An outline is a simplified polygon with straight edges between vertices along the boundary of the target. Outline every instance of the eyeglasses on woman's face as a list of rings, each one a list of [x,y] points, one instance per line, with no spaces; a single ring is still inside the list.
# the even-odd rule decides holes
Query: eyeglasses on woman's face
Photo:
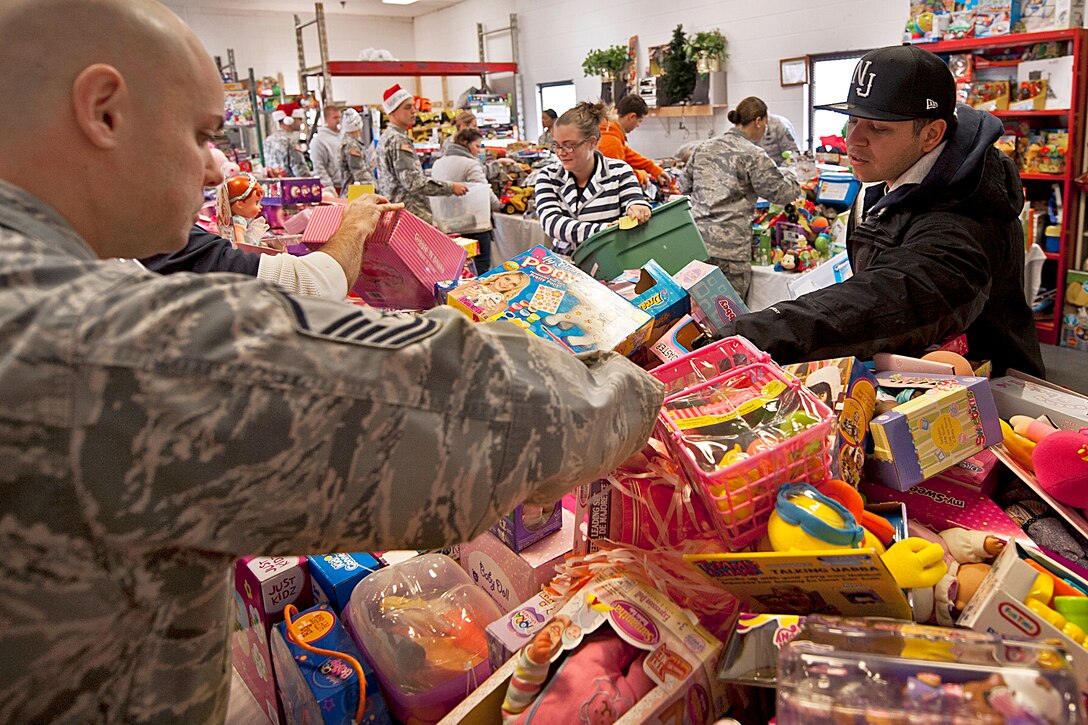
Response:
[[[590,141],[590,137],[580,141],[571,143],[552,143],[549,147],[554,154],[558,155],[568,155],[572,154],[578,149]]]

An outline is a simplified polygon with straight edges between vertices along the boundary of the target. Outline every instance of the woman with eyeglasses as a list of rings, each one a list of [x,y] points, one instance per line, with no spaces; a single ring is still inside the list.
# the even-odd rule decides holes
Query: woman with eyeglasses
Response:
[[[710,262],[717,265],[742,297],[746,296],[751,280],[751,223],[757,197],[763,197],[774,203],[784,204],[796,199],[801,193],[797,180],[777,167],[764,150],[756,145],[766,132],[768,120],[767,105],[758,97],[747,97],[728,113],[728,119],[735,127],[719,136],[701,143],[695,150],[680,176],[678,184],[681,193],[691,195],[693,217],[710,253]]]
[[[542,169],[535,184],[535,197],[538,216],[545,232],[553,240],[552,249],[560,254],[571,255],[578,245],[597,232],[616,222],[625,215],[642,224],[650,218],[651,209],[630,166],[622,161],[604,157],[597,149],[601,124],[607,117],[604,104],[583,102],[561,115],[553,124],[551,148],[558,158],[558,162]]]

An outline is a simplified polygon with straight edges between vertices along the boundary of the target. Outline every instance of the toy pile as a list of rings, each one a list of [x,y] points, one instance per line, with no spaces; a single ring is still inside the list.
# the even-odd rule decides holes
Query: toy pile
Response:
[[[676,722],[709,723],[728,715],[742,722],[880,722],[1057,724],[1084,722],[1088,689],[1088,520],[1088,398],[1017,373],[990,381],[987,361],[972,361],[962,337],[917,358],[883,353],[871,361],[847,357],[781,366],[743,337],[723,337],[728,321],[748,312],[718,268],[695,260],[673,271],[654,258],[603,283],[582,269],[538,246],[474,277],[460,278],[466,255],[451,240],[403,211],[385,218],[368,244],[358,291],[370,304],[421,310],[444,301],[478,323],[504,319],[573,353],[613,350],[629,356],[665,385],[665,400],[648,446],[601,481],[572,481],[572,493],[552,506],[519,506],[483,535],[440,552],[330,553],[299,557],[248,557],[236,563],[237,628],[232,638],[233,666],[275,722]],[[399,269],[397,260],[414,257],[413,239],[422,239],[434,253],[433,270]],[[821,218],[814,207],[781,226]]]
[[[784,206],[769,205],[763,210],[758,209],[753,221],[752,264],[766,266],[774,265],[775,271],[802,272],[812,268],[832,256],[832,225],[840,212],[830,207],[804,198]]]
[[[1064,3],[1053,0],[911,0],[909,15],[902,38],[904,43],[926,43],[944,40],[961,40],[967,38],[981,38],[1018,33],[1031,33],[1081,27],[1083,20],[1083,5],[1079,3]]]

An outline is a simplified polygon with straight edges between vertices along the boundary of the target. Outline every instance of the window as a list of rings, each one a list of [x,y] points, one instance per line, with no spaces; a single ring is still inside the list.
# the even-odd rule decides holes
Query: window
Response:
[[[846,101],[854,70],[859,59],[867,52],[863,50],[845,53],[826,54],[810,56],[808,99],[808,108],[809,150],[819,146],[821,136],[843,136],[843,128],[847,120],[847,116],[832,111],[814,110],[815,106]]]
[[[560,116],[567,110],[574,107],[577,102],[577,97],[574,83],[570,80],[538,84],[538,101],[541,114],[546,109],[552,109]],[[536,123],[538,136],[544,132],[538,116]]]

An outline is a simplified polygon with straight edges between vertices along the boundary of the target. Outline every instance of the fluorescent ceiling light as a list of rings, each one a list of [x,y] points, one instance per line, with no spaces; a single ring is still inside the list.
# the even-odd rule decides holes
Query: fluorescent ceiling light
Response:
[[[382,4],[401,5],[409,5],[414,3],[418,0],[382,0]]]

